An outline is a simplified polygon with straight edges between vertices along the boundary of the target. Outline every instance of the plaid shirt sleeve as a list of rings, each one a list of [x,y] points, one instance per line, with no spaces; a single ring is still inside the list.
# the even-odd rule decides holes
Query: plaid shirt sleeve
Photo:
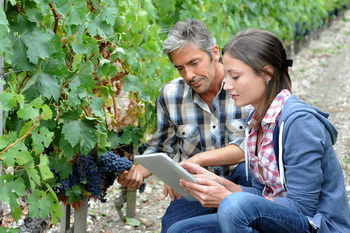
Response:
[[[151,153],[162,152],[166,153],[172,158],[179,162],[201,152],[221,148],[230,144],[234,144],[244,149],[244,130],[246,126],[246,119],[252,107],[238,107],[234,105],[234,102],[226,91],[221,90],[213,101],[212,106],[208,106],[205,102],[184,83],[182,79],[177,79],[167,84],[162,88],[157,103],[157,129],[149,143],[149,147],[144,153]]]
[[[148,154],[152,153],[161,152],[167,153],[172,159],[176,153],[178,155],[178,148],[175,131],[175,128],[173,124],[170,120],[169,114],[167,110],[164,95],[164,89],[162,89],[159,97],[157,101],[157,129],[148,143],[149,145],[147,149],[143,154]]]

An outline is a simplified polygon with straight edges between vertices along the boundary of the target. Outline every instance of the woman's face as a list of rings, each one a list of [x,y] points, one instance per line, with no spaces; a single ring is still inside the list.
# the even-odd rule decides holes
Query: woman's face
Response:
[[[232,57],[228,54],[223,54],[223,64],[226,77],[224,89],[229,92],[236,105],[240,107],[251,104],[257,111],[259,113],[259,108],[265,101],[263,97],[267,87],[267,82],[272,78],[265,74],[257,75],[252,68],[240,60]]]

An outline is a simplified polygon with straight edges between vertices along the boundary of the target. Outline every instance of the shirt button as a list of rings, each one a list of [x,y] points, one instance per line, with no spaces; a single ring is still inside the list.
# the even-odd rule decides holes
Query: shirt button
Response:
[[[212,126],[214,130],[216,127],[215,125]]]

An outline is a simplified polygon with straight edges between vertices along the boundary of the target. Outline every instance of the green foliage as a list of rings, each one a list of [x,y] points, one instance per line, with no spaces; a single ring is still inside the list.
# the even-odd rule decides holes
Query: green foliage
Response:
[[[20,231],[18,229],[3,227],[4,226],[0,226],[0,232],[9,233],[17,233]]]
[[[62,215],[56,192],[56,179],[50,169],[57,171],[61,179],[70,175],[75,156],[80,153],[87,154],[93,149],[98,149],[99,153],[128,144],[138,145],[144,136],[154,130],[154,104],[159,92],[159,87],[173,77],[165,76],[159,79],[157,75],[161,73],[160,69],[166,60],[162,57],[159,34],[160,27],[154,23],[155,9],[151,1],[144,2],[145,9],[141,8],[138,1],[116,1],[112,0],[96,1],[53,1],[38,0],[34,1],[6,1],[5,11],[0,11],[1,44],[0,51],[5,61],[4,92],[0,94],[0,105],[4,113],[4,133],[0,140],[0,158],[2,163],[1,192],[0,199],[11,207],[12,214],[15,220],[21,219],[22,208],[17,201],[19,197],[26,197],[30,217],[44,218],[50,216],[54,222]],[[78,186],[67,191],[68,203],[79,202],[85,191]],[[148,80],[154,80],[155,86],[146,85]]]
[[[296,22],[300,24],[302,33],[322,26],[334,9],[349,5],[349,0],[280,1],[264,0],[237,1],[195,0],[190,1],[176,0],[165,1],[145,0],[138,1],[134,0],[64,0],[12,0],[5,2],[5,10],[0,9],[0,54],[4,61],[4,91],[0,95],[0,107],[4,112],[4,126],[3,135],[0,139],[0,157],[2,168],[0,200],[10,205],[13,219],[20,220],[23,206],[18,202],[18,198],[26,198],[30,216],[44,218],[50,216],[54,224],[62,215],[55,190],[58,185],[50,169],[57,171],[61,179],[68,177],[72,170],[76,155],[80,153],[87,154],[93,149],[97,149],[99,154],[126,144],[133,144],[135,148],[150,133],[155,130],[155,102],[161,86],[178,75],[166,56],[162,55],[162,42],[169,30],[175,22],[188,18],[201,18],[217,38],[219,46],[223,46],[238,30],[253,27],[268,29],[283,38],[286,44],[297,38]],[[68,203],[79,202],[81,197],[88,194],[79,186],[75,186],[66,192]]]

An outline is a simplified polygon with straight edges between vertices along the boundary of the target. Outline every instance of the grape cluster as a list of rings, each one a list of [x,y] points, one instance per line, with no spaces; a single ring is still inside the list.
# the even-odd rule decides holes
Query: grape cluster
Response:
[[[53,150],[54,152],[54,147],[53,143],[50,143],[48,147],[44,148],[44,152],[43,153],[47,155],[49,155]]]
[[[99,157],[95,156],[95,152],[91,152],[86,156],[80,153],[77,157],[76,163],[74,164],[72,174],[68,178],[61,180],[57,180],[61,185],[59,188],[59,192],[65,193],[69,189],[76,185],[84,184],[84,188],[94,196],[103,202],[105,201],[104,197],[105,197],[107,189],[113,184],[116,177],[118,173],[130,169],[133,164],[133,162],[126,158],[120,156],[116,154],[112,151],[108,151]]]
[[[141,144],[138,148],[138,150],[139,154],[143,154],[145,150],[146,150],[149,145],[148,143],[145,143]]]
[[[117,155],[112,151],[109,151],[99,157],[98,166],[100,171],[104,173],[107,172],[118,173],[127,170],[129,170],[133,164],[130,160],[124,157],[121,157]]]
[[[145,191],[146,185],[144,182],[143,184],[141,184],[139,188],[139,192],[142,193]]]

